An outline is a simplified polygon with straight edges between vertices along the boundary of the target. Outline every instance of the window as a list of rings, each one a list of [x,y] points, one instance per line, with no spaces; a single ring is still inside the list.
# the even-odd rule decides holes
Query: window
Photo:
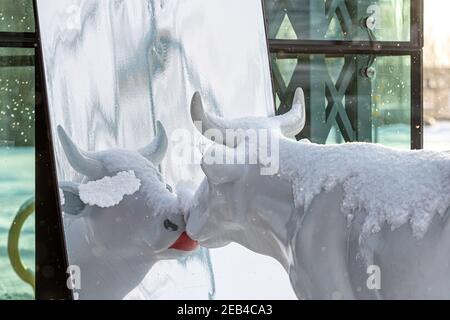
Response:
[[[34,293],[32,287],[21,279],[15,271],[13,265],[20,269],[19,264],[8,256],[8,245],[14,246],[12,241],[8,241],[8,235],[16,215],[23,204],[29,202],[34,202],[35,185],[35,75],[34,22],[32,6],[32,1],[19,0],[21,1],[2,1],[0,5],[0,271],[0,299],[34,299]],[[21,231],[19,247],[20,256],[24,264],[33,272],[35,263],[35,225],[33,216],[25,221]]]
[[[380,0],[376,1],[312,0],[291,1],[287,0],[265,0],[265,4],[277,113],[284,113],[291,104],[295,89],[300,86],[305,90],[307,109],[307,125],[299,138],[308,138],[315,143],[375,142],[398,148],[422,149],[422,89],[422,0]]]

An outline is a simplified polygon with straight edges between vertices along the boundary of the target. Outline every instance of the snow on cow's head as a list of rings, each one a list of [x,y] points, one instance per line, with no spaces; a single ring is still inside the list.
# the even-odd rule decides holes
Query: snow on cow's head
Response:
[[[134,171],[130,170],[131,171],[123,171],[112,177],[105,177],[102,179],[95,181],[91,181],[85,184],[81,184],[79,187],[79,192],[80,198],[86,205],[97,206],[103,208],[113,207],[121,202],[125,196],[133,195],[140,189],[141,183],[140,179],[137,178]]]

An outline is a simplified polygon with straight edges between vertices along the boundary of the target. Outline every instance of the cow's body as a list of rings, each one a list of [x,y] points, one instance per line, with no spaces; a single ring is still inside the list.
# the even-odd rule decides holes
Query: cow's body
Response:
[[[319,195],[314,199],[311,207],[304,216],[292,240],[293,258],[290,273],[290,278],[297,294],[300,298],[321,299],[450,299],[450,281],[448,281],[450,272],[450,210],[445,217],[435,216],[432,223],[424,237],[420,239],[415,238],[408,223],[393,231],[387,225],[378,233],[371,235],[369,241],[374,247],[369,249],[373,254],[373,261],[366,261],[361,255],[361,245],[359,241],[364,213],[357,214],[361,217],[349,225],[346,217],[340,209],[339,203],[342,202],[342,188],[338,187],[331,192]],[[370,265],[378,266],[380,271],[380,291],[366,283],[372,275]]]
[[[420,239],[415,238],[408,223],[393,231],[386,225],[381,231],[369,237],[369,251],[373,250],[373,261],[367,261],[362,255],[363,246],[359,243],[365,212],[356,213],[357,218],[349,224],[347,217],[341,210],[343,195],[343,188],[339,186],[329,192],[324,192],[315,197],[305,214],[302,208],[295,208],[293,200],[292,184],[287,178],[260,176],[258,167],[251,167],[241,181],[245,181],[245,191],[238,187],[239,182],[220,188],[220,201],[206,179],[198,192],[196,202],[188,218],[188,233],[206,247],[220,247],[230,242],[236,242],[255,252],[273,257],[279,261],[289,274],[292,285],[298,297],[305,299],[450,299],[450,282],[448,276],[450,272],[450,211],[443,217],[436,215],[427,233]],[[367,282],[372,274],[368,272],[371,265],[379,266],[381,273],[381,289],[368,289]],[[228,216],[213,216],[218,206],[228,205],[227,212]],[[197,218],[195,214],[202,214],[207,206],[212,216]]]
[[[403,152],[367,144],[350,144],[340,147],[325,147],[307,143],[299,143],[280,136],[280,174],[270,176],[261,175],[262,164],[231,164],[203,163],[202,167],[207,177],[198,191],[187,219],[187,232],[205,247],[217,247],[236,242],[258,253],[270,256],[279,261],[289,274],[292,285],[298,297],[306,299],[450,299],[450,157],[446,154],[419,152]],[[225,130],[223,123],[234,125],[234,129],[240,129],[239,120],[228,122],[208,116],[193,98],[193,120],[206,120],[207,126]],[[246,141],[244,137],[233,151],[222,145],[214,145],[207,153],[216,154],[231,153],[230,159],[238,159],[241,152],[246,152]],[[334,165],[334,170],[327,171],[326,162]],[[374,188],[372,196],[364,183]],[[296,101],[301,101],[301,92],[297,91]],[[385,186],[386,181],[399,185]],[[291,132],[298,132],[288,123]],[[298,105],[294,116],[300,114]],[[318,173],[325,168],[324,177]],[[385,210],[393,207],[395,213]],[[288,118],[275,119],[281,122]],[[250,122],[243,120],[243,126]],[[370,210],[376,207],[380,212]]]

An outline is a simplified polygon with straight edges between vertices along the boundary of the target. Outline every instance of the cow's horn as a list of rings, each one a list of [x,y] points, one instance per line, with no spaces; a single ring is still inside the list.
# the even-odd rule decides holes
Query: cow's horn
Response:
[[[67,158],[69,162],[73,169],[82,174],[90,178],[101,178],[104,174],[104,167],[100,161],[96,159],[90,154],[78,148],[65,131],[60,125],[57,129],[59,138]]]
[[[209,130],[218,130],[224,138],[223,144],[234,148],[239,142],[234,139],[231,141],[226,141],[226,129],[230,129],[234,130],[241,129],[245,130],[258,123],[258,129],[264,128],[268,129],[272,126],[280,129],[283,135],[289,137],[293,137],[298,134],[303,130],[306,121],[304,95],[302,88],[298,88],[295,93],[292,109],[286,114],[269,118],[258,117],[243,119],[226,119],[216,116],[205,111],[203,105],[201,97],[198,92],[195,93],[191,104],[191,116],[198,129],[203,134]]]
[[[290,111],[285,114],[278,116],[274,117],[273,120],[276,121],[283,135],[289,137],[293,137],[297,135],[304,129],[306,121],[305,102],[304,93],[302,88],[297,88],[294,98],[292,107]]]
[[[155,165],[159,165],[165,157],[168,147],[168,139],[166,131],[164,127],[160,121],[156,121],[156,135],[154,139],[151,144],[139,150],[140,154],[146,158],[150,161]]]
[[[202,160],[201,167],[208,179],[208,181],[216,185],[232,182],[244,176],[247,166],[243,165],[237,163],[238,157],[237,150],[223,145],[215,144],[208,149]]]
[[[227,138],[226,129],[245,129],[242,125],[242,121],[239,119],[225,119],[212,114],[205,111],[204,108],[201,96],[197,91],[193,97],[191,104],[191,116],[193,121],[197,128],[204,136],[211,135],[215,135],[216,140],[213,141],[233,148],[240,143],[238,136],[232,141],[227,141],[226,136]],[[217,132],[224,141],[217,141]]]

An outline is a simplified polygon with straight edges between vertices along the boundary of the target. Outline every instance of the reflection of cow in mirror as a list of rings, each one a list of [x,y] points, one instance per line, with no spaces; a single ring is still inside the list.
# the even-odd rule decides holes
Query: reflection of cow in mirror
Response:
[[[280,173],[272,176],[261,175],[262,164],[228,164],[206,163],[204,158],[202,166],[206,178],[198,190],[187,218],[187,233],[206,247],[220,247],[234,241],[254,251],[277,259],[289,274],[292,286],[299,298],[314,299],[450,299],[450,209],[450,157],[446,154],[421,151],[399,151],[372,144],[348,144],[337,146],[318,146],[307,141],[297,142],[282,136],[292,137],[300,132],[305,124],[305,108],[303,92],[297,89],[292,110],[286,115],[265,119],[224,119],[204,111],[199,93],[194,96],[191,113],[194,121],[202,123],[204,133],[212,129],[226,137],[225,131],[262,126],[279,133]],[[247,152],[248,140],[239,138],[212,146],[206,155],[225,154],[231,159],[242,159],[241,152]],[[334,164],[334,172],[322,172]],[[388,190],[366,188],[365,184]],[[381,211],[390,204],[392,211]],[[377,177],[383,170],[387,172],[381,177]],[[314,190],[305,190],[314,186],[320,186]],[[313,194],[309,201],[304,195]]]
[[[61,183],[63,210],[69,222],[65,230],[70,252],[70,263],[80,268],[80,288],[74,287],[82,299],[122,299],[143,280],[154,263],[162,259],[172,259],[180,257],[186,252],[196,249],[197,244],[186,235],[184,218],[176,196],[171,193],[171,188],[161,181],[157,167],[164,157],[167,150],[168,140],[163,126],[158,121],[157,128],[157,136],[151,144],[138,152],[118,149],[93,153],[84,151],[77,147],[60,126],[58,130],[60,140],[70,165],[85,178],[82,184],[66,182]],[[128,176],[128,181],[118,179]],[[122,193],[127,189],[130,193]]]

